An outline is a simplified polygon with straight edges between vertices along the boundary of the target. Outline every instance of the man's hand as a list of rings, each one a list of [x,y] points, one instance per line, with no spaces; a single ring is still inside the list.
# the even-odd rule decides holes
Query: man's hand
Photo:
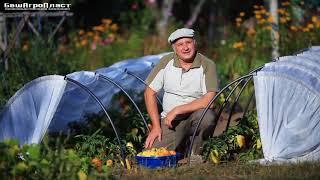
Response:
[[[145,148],[151,148],[153,144],[155,139],[158,138],[159,142],[161,142],[162,135],[162,131],[160,127],[156,127],[152,128],[152,129],[147,138],[145,144]]]
[[[171,110],[167,115],[164,120],[165,124],[166,125],[170,128],[174,127],[172,125],[172,121],[176,118],[177,114],[178,116],[177,109],[175,108]]]

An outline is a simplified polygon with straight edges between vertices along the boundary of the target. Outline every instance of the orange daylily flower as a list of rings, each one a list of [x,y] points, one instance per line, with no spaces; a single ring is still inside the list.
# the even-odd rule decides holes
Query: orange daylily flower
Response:
[[[318,20],[317,16],[312,16],[311,20],[312,20],[313,23],[316,23]]]
[[[85,34],[85,31],[81,29],[82,30],[79,30],[78,34],[81,36]]]
[[[102,23],[104,24],[108,24],[108,25],[112,23],[112,20],[110,19],[102,19]]]
[[[292,25],[291,27],[290,25],[290,29],[293,31],[297,31],[298,30],[297,27]]]
[[[113,31],[117,31],[119,28],[117,24],[111,24],[113,25],[109,28]]]

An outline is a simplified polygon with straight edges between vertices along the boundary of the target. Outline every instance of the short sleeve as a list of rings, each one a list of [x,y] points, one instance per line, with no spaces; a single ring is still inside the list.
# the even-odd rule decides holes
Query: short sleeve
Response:
[[[159,69],[156,67],[155,67],[148,76],[146,80],[146,84],[153,90],[156,92],[160,91],[162,89],[163,85],[164,73],[164,69]]]
[[[165,68],[169,61],[173,58],[173,54],[172,53],[170,54],[165,56],[161,58],[159,62],[152,70],[148,76],[146,80],[146,84],[153,90],[156,92],[160,91],[163,87],[164,82],[164,78]]]
[[[206,59],[206,61],[204,69],[204,81],[206,92],[211,92],[209,91],[218,92],[219,90],[218,79],[217,77],[216,66],[214,62],[212,60]]]

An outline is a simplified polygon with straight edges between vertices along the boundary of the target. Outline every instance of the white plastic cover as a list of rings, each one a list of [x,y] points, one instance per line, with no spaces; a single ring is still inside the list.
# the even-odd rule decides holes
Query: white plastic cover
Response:
[[[20,144],[31,143],[38,143],[44,135],[49,125],[59,103],[65,87],[66,83],[63,76],[52,75],[38,78],[30,82],[18,91],[16,93],[7,103],[0,115],[0,139],[11,138],[15,138],[20,140]]]
[[[160,59],[164,54],[159,55],[146,56],[141,58],[125,60],[108,67],[99,69],[94,72],[86,71],[75,72],[67,75],[70,78],[75,80],[88,87],[99,99],[107,109],[115,105],[110,103],[113,96],[121,90],[115,86],[115,85],[98,77],[99,73],[100,74],[110,78],[121,85],[134,99],[143,98],[138,95],[145,89],[145,85],[124,71],[127,70],[133,73],[144,80],[147,76],[155,64],[157,64]],[[63,96],[52,121],[49,127],[49,131],[67,131],[69,123],[84,120],[86,115],[95,114],[101,112],[101,108],[98,104],[89,94],[79,87],[71,83],[68,83],[65,89]]]
[[[296,56],[291,56],[281,57],[278,61],[266,64],[264,68],[260,71],[254,77],[255,92],[259,126],[264,155],[264,159],[258,160],[261,164],[270,163],[297,162],[306,161],[313,161],[320,160],[320,54],[319,47],[311,47],[308,51],[301,53]]]
[[[38,78],[28,83],[15,94],[7,103],[0,114],[0,140],[8,138],[15,138],[19,140],[21,144],[40,143],[47,130],[52,132],[59,131],[66,131],[70,122],[82,121],[87,114],[94,114],[103,111],[98,104],[87,92],[75,85],[66,81],[63,76],[53,75]],[[125,90],[129,91],[134,98],[138,98],[138,95],[144,90],[145,85],[129,74],[125,73],[125,69],[129,71],[144,79],[145,79],[153,67],[165,53],[157,55],[152,55],[134,59],[131,59],[119,62],[109,67],[99,69],[95,72],[87,71],[74,72],[66,76],[75,80],[88,87],[102,102],[107,109],[114,94],[120,91],[116,86],[97,77],[100,74],[109,77],[122,86]]]

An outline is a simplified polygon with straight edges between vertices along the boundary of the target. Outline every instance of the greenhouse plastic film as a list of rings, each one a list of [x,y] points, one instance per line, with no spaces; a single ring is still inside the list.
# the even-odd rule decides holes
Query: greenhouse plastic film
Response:
[[[313,161],[320,159],[320,79],[319,64],[315,64],[317,61],[307,61],[303,62],[304,58],[301,54],[297,56],[287,57],[277,62],[267,64],[254,78],[254,83],[260,133],[263,149],[264,159],[257,161],[264,164],[268,162],[277,163],[290,162]],[[314,57],[317,54],[313,53]]]

